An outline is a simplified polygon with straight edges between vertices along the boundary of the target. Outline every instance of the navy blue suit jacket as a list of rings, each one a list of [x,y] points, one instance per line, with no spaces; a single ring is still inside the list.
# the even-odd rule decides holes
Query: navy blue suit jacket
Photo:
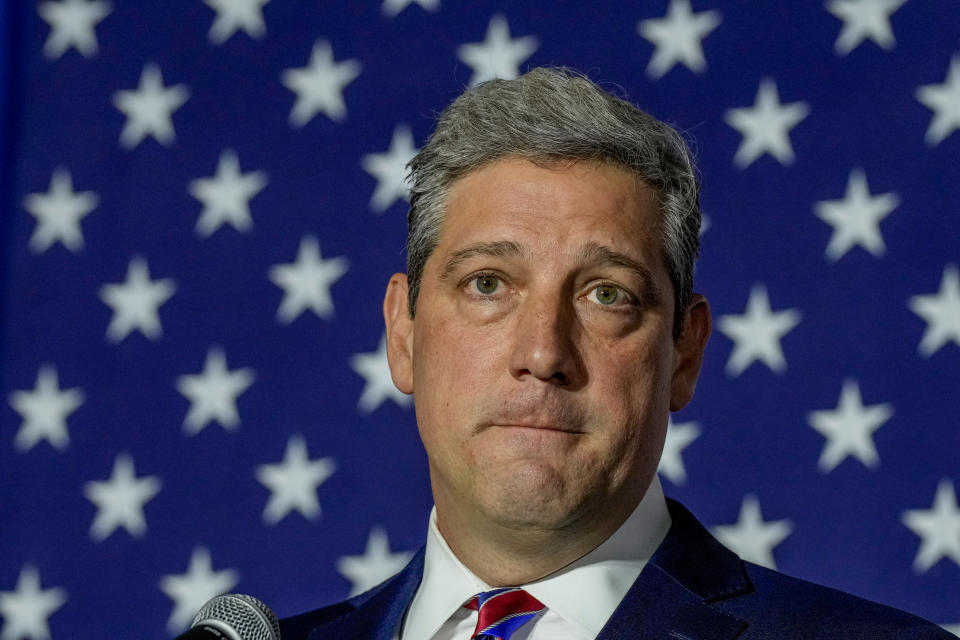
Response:
[[[955,637],[941,628],[916,616],[837,591],[787,576],[744,561],[717,542],[685,508],[675,501],[667,500],[673,522],[670,531],[601,632],[597,640],[641,639],[658,640],[799,640],[852,639],[945,640]],[[422,549],[402,572],[375,588],[349,600],[281,621],[281,640],[391,640],[421,581],[424,555]]]

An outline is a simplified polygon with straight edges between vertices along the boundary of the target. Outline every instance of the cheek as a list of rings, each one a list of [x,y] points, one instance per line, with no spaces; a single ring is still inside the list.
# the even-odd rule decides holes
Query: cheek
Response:
[[[424,381],[428,390],[452,390],[463,389],[476,391],[482,385],[495,382],[506,370],[504,363],[502,372],[498,369],[509,346],[496,326],[488,325],[479,326],[457,321],[444,320],[424,326],[418,335],[414,350],[418,357],[414,364],[415,376]]]
[[[415,387],[414,399],[417,419],[425,445],[434,450],[453,448],[470,434],[478,400],[495,388],[499,373],[497,368],[502,359],[497,350],[497,345],[483,328],[469,328],[455,322],[442,321],[421,328],[413,349],[417,356],[413,364]]]
[[[647,439],[660,423],[666,424],[668,414],[671,370],[669,358],[669,349],[637,349],[615,352],[624,355],[613,360],[603,367],[595,367],[598,374],[594,380],[604,391],[594,395],[595,409],[608,415],[613,424],[609,425],[611,438],[618,440],[620,445],[630,449],[642,447]]]

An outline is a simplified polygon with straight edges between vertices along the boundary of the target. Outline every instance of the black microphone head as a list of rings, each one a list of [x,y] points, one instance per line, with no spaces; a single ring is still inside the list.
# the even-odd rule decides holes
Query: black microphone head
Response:
[[[203,605],[194,618],[190,628],[194,628],[203,625],[213,627],[225,633],[232,640],[280,640],[279,624],[275,615],[266,604],[254,597],[242,594],[225,594],[213,598]]]

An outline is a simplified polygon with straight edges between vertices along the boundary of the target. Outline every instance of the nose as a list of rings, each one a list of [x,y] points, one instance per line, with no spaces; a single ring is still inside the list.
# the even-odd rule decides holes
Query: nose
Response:
[[[569,304],[564,304],[562,295],[552,295],[538,298],[530,297],[523,301],[515,313],[517,314],[510,365],[512,374],[516,379],[535,378],[551,384],[564,387],[577,384],[580,379],[575,337],[577,332],[574,314]]]

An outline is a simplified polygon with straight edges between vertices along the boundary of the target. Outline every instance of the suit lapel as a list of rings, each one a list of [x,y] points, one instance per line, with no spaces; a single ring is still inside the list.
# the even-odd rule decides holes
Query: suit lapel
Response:
[[[414,557],[404,570],[375,590],[350,601],[354,608],[347,613],[315,629],[307,636],[307,640],[318,640],[322,638],[334,638],[374,640],[392,640],[421,581],[423,570],[424,551],[422,548]]]
[[[657,566],[648,564],[601,632],[596,640],[623,640],[627,639],[646,640],[732,640],[747,626],[745,622],[716,609],[678,583]]]
[[[732,640],[747,627],[747,623],[712,606],[712,602],[748,593],[752,588],[739,558],[721,545],[679,503],[667,500],[673,522],[667,536],[596,640],[648,639],[705,640]]]

